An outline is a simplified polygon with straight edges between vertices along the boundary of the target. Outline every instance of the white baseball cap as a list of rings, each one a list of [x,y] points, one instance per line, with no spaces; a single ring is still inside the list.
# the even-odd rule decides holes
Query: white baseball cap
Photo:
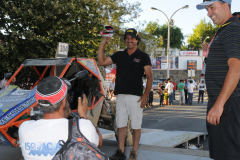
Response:
[[[218,1],[220,2],[224,2],[229,4],[230,6],[232,1],[233,0],[203,0],[203,3],[197,5],[196,7],[198,10],[205,9],[207,5],[209,5]]]

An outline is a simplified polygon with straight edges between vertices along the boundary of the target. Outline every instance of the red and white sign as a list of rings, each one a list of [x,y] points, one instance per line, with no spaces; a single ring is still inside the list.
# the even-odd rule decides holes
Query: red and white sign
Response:
[[[180,51],[180,55],[185,56],[198,56],[198,51]]]
[[[206,54],[206,51],[203,51],[203,55],[205,58]]]
[[[107,73],[106,75],[106,79],[110,79],[113,80],[111,79],[115,78],[115,74],[113,73]]]

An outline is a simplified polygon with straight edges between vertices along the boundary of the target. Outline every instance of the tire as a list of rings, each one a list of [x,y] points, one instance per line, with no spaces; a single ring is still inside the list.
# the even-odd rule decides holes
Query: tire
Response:
[[[132,146],[133,144],[133,134],[132,136],[133,131],[131,127],[131,124],[130,117],[128,117],[128,120],[126,128],[126,132],[125,145],[128,146]],[[116,139],[118,142],[118,130],[116,122],[116,105],[117,104],[113,105],[111,109],[112,109],[113,126],[113,127],[115,134]]]
[[[104,79],[105,81],[106,79],[106,71],[104,67],[102,66],[98,66],[99,70],[101,74]]]

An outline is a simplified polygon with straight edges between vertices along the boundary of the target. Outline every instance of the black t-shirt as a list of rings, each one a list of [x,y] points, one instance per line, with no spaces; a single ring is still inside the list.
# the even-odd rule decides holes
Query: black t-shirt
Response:
[[[117,66],[116,75],[115,89],[114,93],[115,95],[122,94],[129,94],[133,95],[142,96],[143,88],[143,84],[142,79],[144,72],[144,66],[149,65],[151,66],[151,62],[150,58],[148,54],[138,49],[132,54],[129,56],[127,52],[127,48],[123,51],[119,51],[110,56],[114,64],[115,62]]]
[[[227,73],[229,69],[227,61],[231,58],[236,58],[240,60],[240,22],[236,19],[238,18],[234,17],[228,20],[219,30],[216,35],[210,47],[209,52],[207,59],[206,66],[206,75],[205,73],[207,92],[208,90],[208,96],[213,99],[217,99],[222,89]],[[240,97],[240,81],[239,81],[237,86],[234,91],[230,97],[230,98],[239,97]]]

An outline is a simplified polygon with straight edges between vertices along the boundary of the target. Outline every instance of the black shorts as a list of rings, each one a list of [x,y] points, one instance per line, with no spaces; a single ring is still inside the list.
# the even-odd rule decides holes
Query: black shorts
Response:
[[[228,99],[228,100],[225,105],[223,113],[220,119],[220,123],[216,126],[212,125],[207,122],[207,127],[209,139],[209,146],[210,158],[217,160],[240,160],[240,97],[238,98],[234,98]],[[213,100],[209,99],[207,109],[207,113],[208,113],[215,103],[216,100]]]

